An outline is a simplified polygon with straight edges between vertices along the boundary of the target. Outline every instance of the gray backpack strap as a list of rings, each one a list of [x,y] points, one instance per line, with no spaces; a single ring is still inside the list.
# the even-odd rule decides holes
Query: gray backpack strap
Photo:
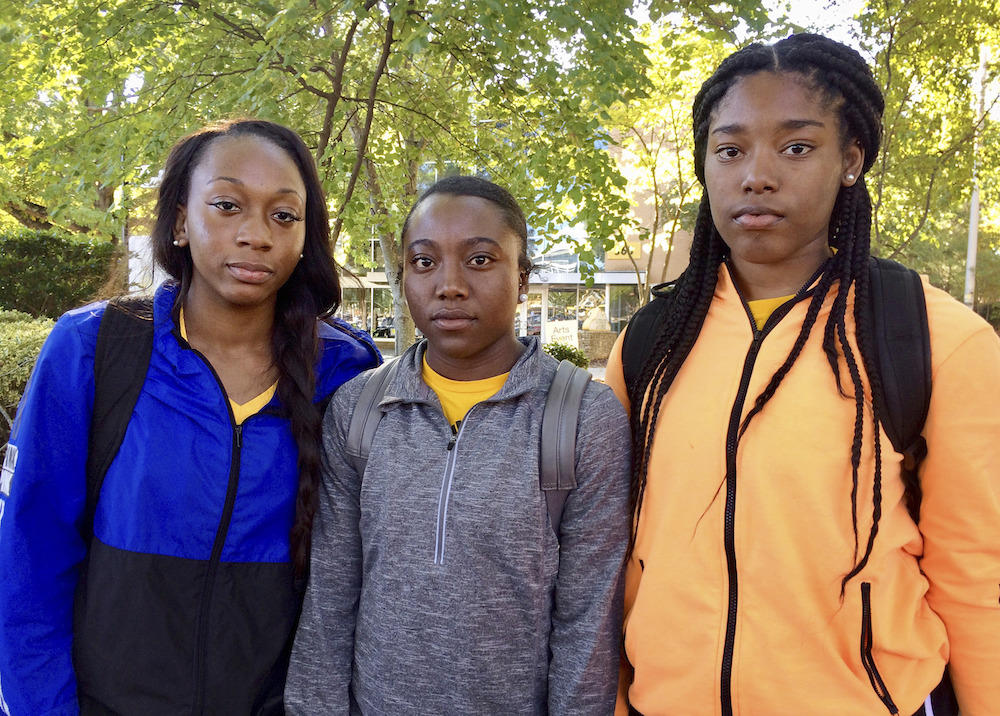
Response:
[[[359,396],[354,408],[348,429],[345,448],[347,455],[353,462],[359,476],[363,475],[366,466],[374,436],[382,416],[379,405],[386,392],[388,385],[398,370],[398,360],[394,359],[385,362],[373,370]]]
[[[576,433],[583,394],[591,378],[591,373],[564,359],[559,365],[548,392],[543,412],[541,427],[539,477],[540,487],[545,496],[553,532],[559,537],[562,511],[569,491],[576,487],[575,462]]]

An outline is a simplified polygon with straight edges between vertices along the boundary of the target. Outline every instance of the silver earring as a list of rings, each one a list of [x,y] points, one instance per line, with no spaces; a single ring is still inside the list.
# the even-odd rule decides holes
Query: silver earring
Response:
[[[518,297],[518,301],[519,303],[523,303],[527,301],[529,296],[525,293],[521,293]]]
[[[302,259],[304,257],[304,253],[300,253],[299,258],[300,259]]]
[[[173,243],[173,246],[178,247],[182,246],[181,245],[179,241],[179,240],[174,239],[172,243]]]
[[[852,173],[848,173],[845,178],[848,182],[854,182],[856,176]]]

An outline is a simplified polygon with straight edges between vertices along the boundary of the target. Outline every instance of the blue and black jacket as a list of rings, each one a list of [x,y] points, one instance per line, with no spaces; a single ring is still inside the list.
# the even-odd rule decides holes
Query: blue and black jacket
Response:
[[[280,713],[287,648],[299,605],[292,574],[289,541],[297,484],[297,449],[277,397],[237,427],[224,390],[208,362],[182,339],[170,315],[177,289],[168,285],[158,290],[154,302],[154,346],[147,377],[118,454],[106,474],[94,518],[91,550],[85,541],[85,468],[94,391],[94,350],[104,304],[95,304],[69,312],[60,319],[44,345],[17,415],[0,482],[0,708],[13,716],[75,713],[216,714]],[[316,401],[325,401],[340,384],[378,362],[378,353],[367,336],[339,323],[319,323]]]

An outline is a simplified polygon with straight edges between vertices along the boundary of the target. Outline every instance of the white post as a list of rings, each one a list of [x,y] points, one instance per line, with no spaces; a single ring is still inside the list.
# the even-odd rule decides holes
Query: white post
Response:
[[[981,143],[980,132],[976,131],[973,147],[974,156],[973,161],[972,193],[970,199],[970,211],[964,296],[964,303],[971,308],[974,304],[976,266],[980,204],[980,198],[978,178],[979,155]],[[979,67],[973,79],[978,91],[978,110],[976,115],[977,121],[984,121],[985,105],[985,78],[987,59],[987,50],[985,45],[981,45]]]

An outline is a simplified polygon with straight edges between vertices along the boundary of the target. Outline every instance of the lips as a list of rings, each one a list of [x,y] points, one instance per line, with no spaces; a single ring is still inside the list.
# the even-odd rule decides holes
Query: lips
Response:
[[[785,217],[781,213],[771,208],[762,206],[747,206],[741,208],[734,212],[733,219],[735,223],[748,230],[760,230],[769,228],[780,222]]]
[[[245,283],[258,284],[266,281],[273,275],[273,270],[268,266],[261,264],[246,262],[234,262],[226,264],[227,268],[231,274],[238,280]]]
[[[440,309],[431,315],[431,322],[438,328],[445,331],[465,329],[475,321],[475,316],[461,309]]]

